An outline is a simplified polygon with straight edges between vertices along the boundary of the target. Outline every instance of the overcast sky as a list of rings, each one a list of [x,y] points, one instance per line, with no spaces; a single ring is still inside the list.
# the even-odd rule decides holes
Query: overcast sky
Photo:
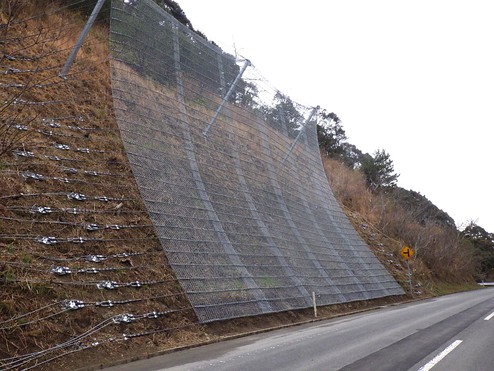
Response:
[[[391,156],[396,172],[400,174],[398,186],[419,192],[451,216],[460,228],[472,220],[490,232],[494,232],[494,198],[491,191],[494,186],[493,146],[494,100],[494,2],[487,0],[417,0],[413,1],[385,0],[249,0],[177,0],[194,27],[230,53],[237,52],[250,60],[273,85],[300,103],[314,106],[318,105],[339,115],[350,142],[361,150],[372,154],[378,149],[385,149]]]

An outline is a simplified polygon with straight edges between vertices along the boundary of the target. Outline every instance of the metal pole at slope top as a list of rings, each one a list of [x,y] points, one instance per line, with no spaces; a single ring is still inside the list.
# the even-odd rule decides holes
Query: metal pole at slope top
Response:
[[[61,78],[66,79],[66,76],[79,50],[95,20],[101,9],[103,5],[106,0],[98,0],[98,1],[93,10],[81,33],[68,58],[59,75]]]
[[[242,68],[235,79],[226,95],[224,97],[221,103],[207,127],[203,132],[203,135],[207,137],[209,131],[212,126],[215,122],[224,105],[229,98],[233,91],[238,81],[241,77],[245,71],[247,67],[251,65],[251,63],[249,60],[245,60],[245,62]]]

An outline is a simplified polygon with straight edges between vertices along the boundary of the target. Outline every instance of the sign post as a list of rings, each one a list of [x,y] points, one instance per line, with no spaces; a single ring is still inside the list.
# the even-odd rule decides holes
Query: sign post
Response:
[[[413,296],[412,279],[412,273],[410,267],[409,261],[414,255],[414,250],[407,246],[404,246],[400,251],[400,253],[407,263],[408,277],[408,281],[410,293],[411,296]]]

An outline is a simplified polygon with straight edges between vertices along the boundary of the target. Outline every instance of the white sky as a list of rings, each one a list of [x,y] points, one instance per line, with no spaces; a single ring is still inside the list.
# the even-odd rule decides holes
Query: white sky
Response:
[[[235,47],[238,53],[249,59],[274,86],[301,103],[314,106],[318,105],[339,115],[350,142],[365,152],[373,153],[378,149],[385,149],[391,156],[397,173],[401,174],[397,185],[419,192],[452,217],[461,228],[471,219],[490,232],[494,232],[493,164],[494,82],[494,3],[490,0],[417,0],[411,1],[389,0],[209,0],[177,0],[193,25],[226,51],[233,53]]]

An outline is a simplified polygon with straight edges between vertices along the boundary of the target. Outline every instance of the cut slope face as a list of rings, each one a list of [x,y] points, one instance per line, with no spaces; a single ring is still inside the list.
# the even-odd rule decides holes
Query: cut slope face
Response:
[[[239,62],[189,31],[151,1],[128,2],[114,1],[112,5],[111,41],[111,76],[115,111],[126,150],[141,193],[166,255],[201,322],[309,307],[314,292],[320,305],[339,303],[403,294],[403,290],[380,263],[352,227],[333,196],[322,167],[316,135],[317,110],[298,105],[263,81],[248,61]]]
[[[73,369],[129,356],[129,348],[151,351],[148,339],[152,336],[155,347],[173,347],[182,344],[192,326],[197,320],[167,263],[135,184],[112,112],[109,75],[107,29],[98,24],[93,27],[65,80],[57,76],[85,23],[80,15],[56,4],[42,4],[38,1],[13,3],[0,2],[0,369]],[[79,7],[91,5],[85,0]]]

